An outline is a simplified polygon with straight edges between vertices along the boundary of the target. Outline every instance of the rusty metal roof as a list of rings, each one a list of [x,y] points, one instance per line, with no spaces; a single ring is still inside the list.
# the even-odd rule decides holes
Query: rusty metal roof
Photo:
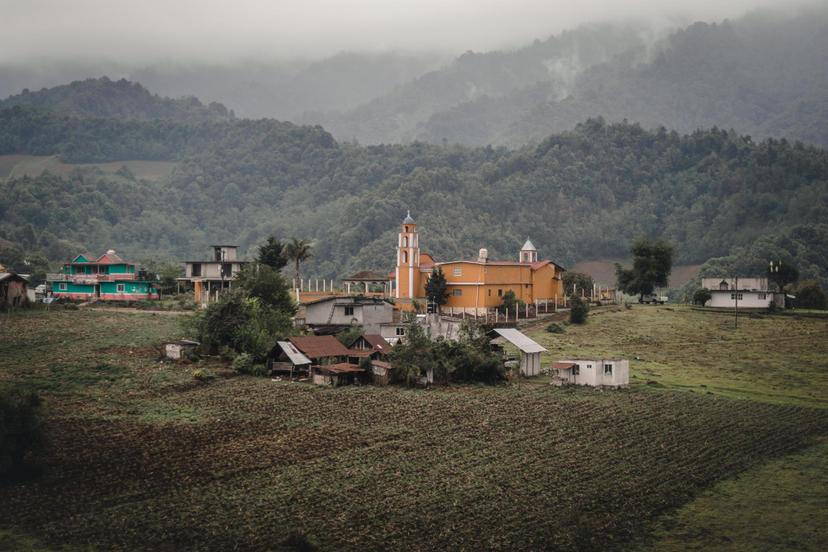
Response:
[[[333,374],[348,373],[356,373],[365,372],[357,365],[349,363],[335,363],[337,364],[325,365],[316,367],[319,371],[328,372]]]
[[[310,359],[332,357],[348,357],[351,353],[337,338],[331,335],[323,336],[300,336],[290,337],[289,341],[306,356]]]

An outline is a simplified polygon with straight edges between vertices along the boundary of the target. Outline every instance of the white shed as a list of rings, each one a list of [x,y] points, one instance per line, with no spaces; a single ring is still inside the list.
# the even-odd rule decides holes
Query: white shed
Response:
[[[503,340],[507,341],[519,349],[520,353],[520,374],[526,376],[535,376],[541,374],[541,353],[548,351],[539,344],[518,330],[511,328],[495,328],[490,334],[499,336],[492,339],[492,343],[497,343]]]
[[[620,387],[629,385],[629,361],[620,359],[564,359],[554,363],[552,367],[553,384],[570,384],[585,385],[597,387]]]

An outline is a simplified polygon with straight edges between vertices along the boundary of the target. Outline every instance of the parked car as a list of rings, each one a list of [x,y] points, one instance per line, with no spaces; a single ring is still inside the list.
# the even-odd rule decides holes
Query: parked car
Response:
[[[650,304],[665,304],[668,300],[668,296],[660,296],[656,294],[647,294],[639,299],[639,303]]]

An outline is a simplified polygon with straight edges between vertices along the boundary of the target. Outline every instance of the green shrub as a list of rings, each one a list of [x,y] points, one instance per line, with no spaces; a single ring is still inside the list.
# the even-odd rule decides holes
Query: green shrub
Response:
[[[582,324],[586,322],[587,317],[589,310],[589,305],[587,301],[577,296],[572,296],[570,299],[570,322],[574,324]]]
[[[796,306],[801,308],[826,309],[826,295],[816,280],[807,280],[800,283],[796,291]]]
[[[40,399],[36,393],[10,389],[0,390],[0,478],[13,477],[32,465],[32,457],[40,451],[44,444],[44,434],[42,426],[41,405]]]
[[[693,304],[703,306],[712,298],[711,292],[706,289],[702,288],[695,291],[693,295]]]
[[[252,372],[254,361],[253,363],[253,358],[250,354],[246,353],[239,353],[232,362],[233,369],[241,373],[248,374]]]
[[[565,332],[564,328],[560,325],[556,323],[550,323],[546,328],[546,332],[551,333],[560,334]]]
[[[205,383],[211,380],[214,376],[203,369],[197,369],[192,372],[193,379],[200,382]]]

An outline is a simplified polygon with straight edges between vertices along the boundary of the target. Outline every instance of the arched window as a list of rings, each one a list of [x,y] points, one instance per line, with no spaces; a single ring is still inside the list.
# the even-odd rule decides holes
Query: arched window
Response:
[[[408,247],[408,237],[403,237],[402,244],[403,247]]]
[[[723,280],[720,284],[719,287],[720,290],[728,290],[729,288],[729,286],[727,282]]]
[[[408,255],[407,251],[404,251],[402,257],[402,261],[403,263],[407,263],[408,261]]]

